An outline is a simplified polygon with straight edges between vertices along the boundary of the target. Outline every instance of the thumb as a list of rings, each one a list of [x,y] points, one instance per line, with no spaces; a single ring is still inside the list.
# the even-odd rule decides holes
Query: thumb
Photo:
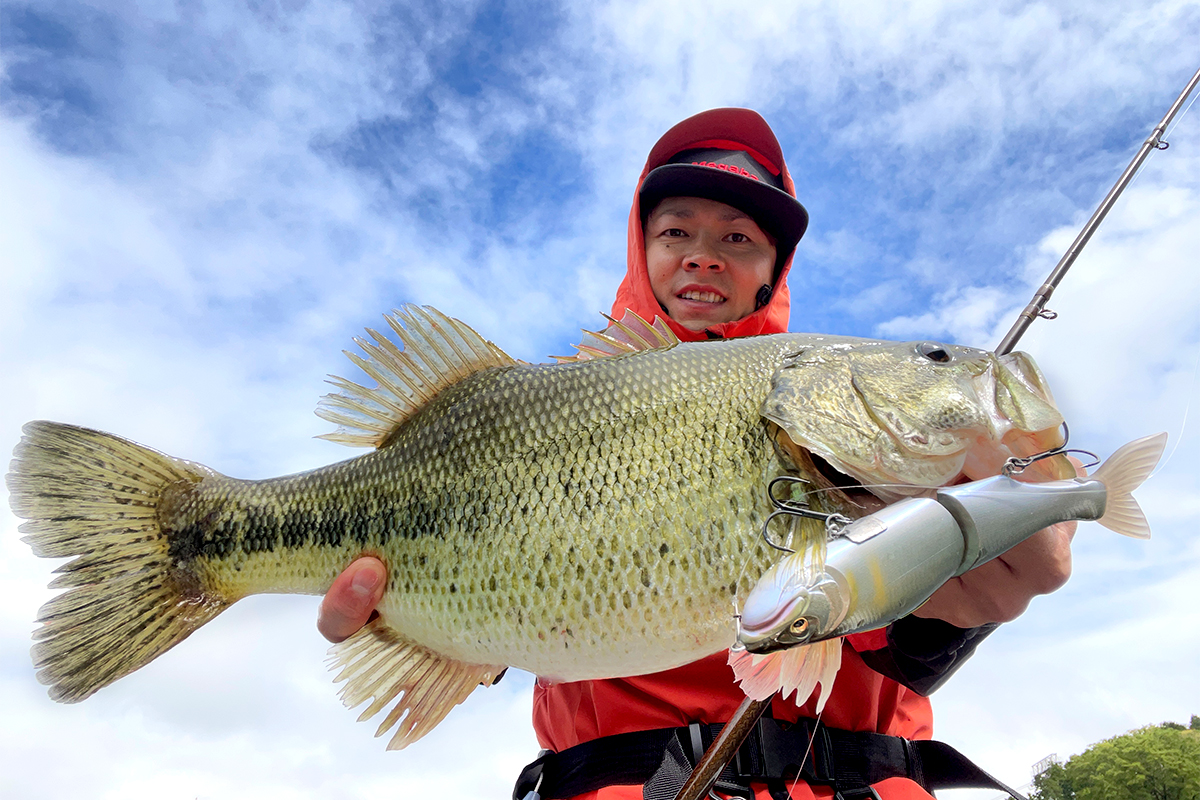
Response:
[[[319,632],[332,642],[342,642],[367,623],[382,596],[386,583],[386,569],[381,561],[372,557],[362,557],[355,561],[337,577],[326,594],[319,609],[317,625]]]

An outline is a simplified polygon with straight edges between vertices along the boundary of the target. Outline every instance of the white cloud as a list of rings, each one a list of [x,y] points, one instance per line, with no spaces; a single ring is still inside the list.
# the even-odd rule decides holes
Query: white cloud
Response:
[[[990,333],[989,322],[997,318],[999,311],[1008,309],[1009,295],[996,287],[972,288],[953,291],[934,299],[935,309],[916,317],[898,317],[879,324],[876,329],[880,336],[896,339],[916,339],[950,332],[954,341],[982,347],[988,346],[987,337]]]

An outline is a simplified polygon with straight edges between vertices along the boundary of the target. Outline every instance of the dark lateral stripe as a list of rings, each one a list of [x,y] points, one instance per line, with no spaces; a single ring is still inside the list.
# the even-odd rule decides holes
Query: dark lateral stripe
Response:
[[[449,529],[475,529],[481,524],[477,514],[455,519],[454,510],[443,503],[434,503],[425,498],[414,498],[404,508],[382,501],[373,510],[360,503],[348,508],[326,500],[322,505],[264,506],[239,504],[237,499],[225,502],[201,520],[168,531],[170,556],[177,564],[199,558],[228,558],[236,549],[248,554],[311,546],[338,548],[352,542],[361,546],[387,544],[392,538],[415,539],[431,535],[441,536]]]

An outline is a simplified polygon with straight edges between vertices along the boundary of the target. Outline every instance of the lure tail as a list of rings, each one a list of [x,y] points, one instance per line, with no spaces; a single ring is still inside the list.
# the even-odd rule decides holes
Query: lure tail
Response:
[[[176,459],[109,434],[42,420],[25,425],[6,480],[13,512],[27,521],[19,528],[38,557],[74,558],[59,568],[51,587],[68,589],[40,608],[32,655],[39,681],[50,686],[50,697],[61,702],[77,702],[165,652],[222,611],[232,601],[206,594],[197,576],[171,558],[169,538],[161,523],[168,507],[185,497],[195,484],[214,473],[194,463]]]
[[[743,692],[753,700],[765,700],[778,691],[785,698],[796,692],[796,704],[803,704],[819,684],[821,688],[816,707],[818,712],[823,708],[830,695],[836,675],[840,667],[842,647],[842,637],[806,645],[801,645],[766,654],[754,654],[744,650],[730,650],[729,663]]]
[[[1160,433],[1132,441],[1121,447],[1099,467],[1092,477],[1104,483],[1107,493],[1105,513],[1097,522],[1113,531],[1133,538],[1146,539],[1151,538],[1149,525],[1141,509],[1132,494],[1145,480],[1157,465],[1163,453],[1167,439],[1167,433]]]

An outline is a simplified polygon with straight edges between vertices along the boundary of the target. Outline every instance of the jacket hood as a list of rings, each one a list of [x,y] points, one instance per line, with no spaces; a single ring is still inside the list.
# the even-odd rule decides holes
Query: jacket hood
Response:
[[[748,109],[713,109],[683,121],[666,133],[654,147],[643,169],[634,194],[628,222],[627,241],[627,271],[618,289],[611,316],[621,320],[626,310],[631,310],[648,321],[661,316],[682,341],[697,341],[712,338],[729,338],[787,332],[790,312],[790,295],[786,280],[792,264],[794,252],[787,255],[775,280],[771,299],[764,307],[739,320],[715,325],[701,331],[692,331],[670,318],[654,296],[648,275],[639,191],[648,174],[678,152],[719,139],[730,146],[743,145],[753,153],[763,156],[780,169],[785,191],[795,198],[795,187],[777,142],[761,116]]]

